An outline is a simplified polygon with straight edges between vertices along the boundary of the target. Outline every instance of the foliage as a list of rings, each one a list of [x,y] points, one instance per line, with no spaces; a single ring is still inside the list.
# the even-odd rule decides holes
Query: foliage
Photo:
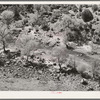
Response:
[[[92,8],[93,12],[94,12],[98,10],[98,5],[94,4],[93,6],[92,4]]]
[[[21,55],[24,56],[24,55],[29,56],[31,51],[33,51],[33,52],[37,50],[37,49],[41,49],[43,44],[42,45],[41,38],[40,36],[40,40],[38,37],[38,35],[37,37],[34,33],[30,34],[32,33],[29,34],[27,31],[23,30],[21,34],[19,36],[16,42],[16,45],[19,50],[21,50]]]
[[[8,35],[10,32],[8,28],[7,29],[7,25],[5,25],[5,24],[1,22],[0,25],[1,28],[0,33],[0,41],[2,42],[3,46],[4,53],[6,50],[5,51],[6,44],[6,40],[8,36]]]
[[[11,24],[12,20],[13,20],[14,14],[12,11],[6,10],[1,13],[1,18],[4,23],[8,25]]]
[[[17,20],[21,20],[20,11],[18,4],[17,6],[16,4],[13,8],[14,16],[14,20],[17,21]]]
[[[92,20],[93,20],[93,15],[90,11],[89,9],[85,9],[82,13],[82,20],[83,18],[84,22],[88,22]]]

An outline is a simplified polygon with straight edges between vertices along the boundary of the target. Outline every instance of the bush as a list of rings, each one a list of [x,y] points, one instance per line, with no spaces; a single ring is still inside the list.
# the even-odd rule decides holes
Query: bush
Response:
[[[84,22],[88,22],[92,20],[93,20],[93,15],[89,9],[85,9],[82,13],[82,20],[83,18]]]
[[[77,72],[84,76],[89,76],[88,77],[88,78],[92,78],[93,76],[93,72],[92,68],[90,64],[84,60],[77,57],[73,55],[69,55],[68,60],[68,65],[75,69],[76,69]],[[86,78],[87,77],[85,77],[85,78]]]
[[[3,22],[8,25],[11,24],[11,23],[13,19],[14,15],[13,11],[7,10],[6,10],[1,13],[1,17]]]
[[[39,37],[39,39],[37,34],[36,37],[34,33],[30,34],[32,33],[28,34],[27,31],[23,30],[25,31],[22,31],[22,32],[19,36],[16,42],[16,45],[19,50],[21,50],[21,55],[24,56],[26,55],[28,57],[29,56],[31,51],[33,51],[33,52],[37,50],[37,49],[41,49],[43,45],[41,41],[41,37]],[[24,33],[25,32],[27,33]]]
[[[8,35],[10,32],[7,28],[7,26],[3,23],[1,21],[0,26],[0,41],[2,42],[4,53],[6,50],[5,51],[6,46],[6,39]]]
[[[98,10],[98,5],[94,4],[93,6],[92,4],[92,8],[93,12],[94,12]]]

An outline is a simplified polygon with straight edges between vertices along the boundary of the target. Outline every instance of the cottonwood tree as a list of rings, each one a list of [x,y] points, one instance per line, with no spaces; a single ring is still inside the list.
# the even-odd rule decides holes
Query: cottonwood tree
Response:
[[[16,47],[19,48],[17,49],[21,51],[21,57],[26,56],[27,58],[27,62],[28,60],[29,55],[30,57],[30,52],[33,51],[33,52],[37,50],[42,48],[43,46],[42,41],[41,43],[41,38],[38,38],[41,36],[37,37],[39,36],[34,36],[34,32],[33,34],[29,33],[28,33],[25,31],[23,31],[19,36],[16,42]],[[25,32],[26,32],[26,33],[25,34]]]
[[[12,22],[14,15],[14,13],[12,11],[6,10],[2,12],[1,15],[0,29],[0,39],[3,45],[3,49],[4,53],[6,52],[5,47],[6,49],[6,38],[9,34],[10,36],[11,31],[10,33],[10,27],[9,26]]]
[[[8,27],[1,22],[0,25],[1,29],[0,30],[0,39],[2,43],[3,47],[4,54],[6,52],[5,47],[6,49],[6,38],[10,32],[7,28]]]

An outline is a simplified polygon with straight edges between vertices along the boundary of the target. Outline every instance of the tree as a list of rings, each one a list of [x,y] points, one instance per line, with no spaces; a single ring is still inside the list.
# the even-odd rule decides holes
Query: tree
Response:
[[[1,19],[4,24],[6,24],[8,29],[9,29],[9,25],[12,23],[14,15],[13,11],[7,10],[6,10],[2,12],[1,15]]]
[[[0,25],[1,29],[0,30],[0,39],[3,45],[3,50],[5,54],[6,50],[6,48],[5,50],[6,46],[6,39],[7,35],[11,32],[7,29],[7,25],[4,25],[1,21]]]
[[[14,13],[14,20],[18,21],[19,20],[21,19],[20,13],[20,9],[18,5],[16,5],[13,7]]]
[[[94,19],[92,18],[94,18],[92,13],[89,9],[85,9],[82,13],[82,18],[84,22],[88,22],[92,20]]]
[[[22,57],[25,56],[27,57],[27,62],[28,60],[29,55],[30,57],[30,52],[33,51],[33,52],[37,50],[42,48],[43,45],[41,41],[41,38],[38,38],[41,36],[38,37],[37,35],[36,37],[34,33],[30,34],[32,33],[28,33],[24,30],[19,36],[16,42],[16,44],[17,48],[21,51],[21,55]],[[26,33],[25,34],[25,32],[26,32]]]
[[[9,26],[12,22],[13,21],[14,13],[12,11],[6,10],[1,13],[1,16],[0,29],[1,27],[0,32],[0,37],[1,39],[0,40],[2,41],[4,53],[6,52],[5,48],[6,44],[5,46],[6,42],[6,38],[8,35],[8,34],[12,33],[10,31],[10,27]]]

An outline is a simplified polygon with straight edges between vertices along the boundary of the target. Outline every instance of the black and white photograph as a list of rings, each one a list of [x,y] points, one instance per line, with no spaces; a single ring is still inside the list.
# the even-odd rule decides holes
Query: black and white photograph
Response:
[[[36,3],[30,4],[26,4],[0,4],[0,91],[100,91],[100,4],[61,4],[34,4]],[[62,92],[58,92],[59,95]]]

